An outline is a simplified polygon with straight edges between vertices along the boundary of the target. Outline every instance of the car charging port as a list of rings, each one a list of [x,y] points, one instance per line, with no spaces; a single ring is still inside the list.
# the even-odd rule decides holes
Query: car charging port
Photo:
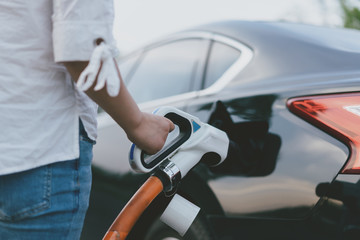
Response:
[[[227,158],[225,160],[221,165],[211,168],[211,172],[220,174],[233,175],[258,176],[264,176],[270,174],[275,169],[277,157],[280,149],[281,143],[280,137],[269,132],[269,125],[268,121],[250,121],[234,123],[224,103],[220,101],[217,101],[214,106],[208,121],[209,124],[227,133],[230,140]],[[206,163],[216,161],[216,155],[207,154],[203,156],[202,162]]]

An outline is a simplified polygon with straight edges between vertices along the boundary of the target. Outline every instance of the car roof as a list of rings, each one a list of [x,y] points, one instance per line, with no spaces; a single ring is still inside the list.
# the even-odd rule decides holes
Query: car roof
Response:
[[[341,49],[345,51],[355,51],[360,52],[360,42],[356,40],[360,39],[360,31],[352,29],[348,29],[335,27],[326,27],[303,24],[299,23],[282,22],[250,21],[234,20],[232,21],[228,21],[216,22],[199,26],[191,29],[194,30],[202,30],[211,32],[215,32],[220,34],[229,36],[238,40],[250,46],[255,45],[255,47],[268,46],[269,42],[273,44],[283,44],[283,40],[323,45],[326,45],[331,48]]]
[[[293,23],[281,22],[249,21],[234,20],[230,21],[216,22],[192,28],[190,31],[203,31],[223,35],[238,41],[248,46],[254,53],[253,58],[248,65],[238,75],[237,80],[256,81],[265,81],[269,79],[294,77],[298,75],[329,74],[337,74],[347,72],[359,72],[360,66],[360,31],[340,28],[332,28]]]

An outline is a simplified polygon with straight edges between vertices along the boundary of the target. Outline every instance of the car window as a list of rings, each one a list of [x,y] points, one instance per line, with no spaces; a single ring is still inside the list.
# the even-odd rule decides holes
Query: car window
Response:
[[[195,90],[196,86],[201,74],[208,45],[208,41],[200,39],[186,39],[188,40],[175,41],[149,50],[145,53],[143,58],[130,77],[129,82],[127,86],[135,101],[139,103],[184,93]]]
[[[203,88],[205,88],[209,87],[219,79],[240,56],[241,52],[238,50],[234,48],[224,44],[218,42],[214,42],[212,45],[211,51],[209,57],[208,63],[206,71],[204,86]]]

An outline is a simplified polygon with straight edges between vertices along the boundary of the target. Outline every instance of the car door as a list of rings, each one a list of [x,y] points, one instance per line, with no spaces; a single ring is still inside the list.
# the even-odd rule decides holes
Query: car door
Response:
[[[182,35],[140,50],[120,61],[120,70],[129,90],[143,111],[151,111],[161,105],[170,105],[186,111],[187,105],[191,104],[202,94],[211,94],[217,91],[231,80],[234,73],[233,67],[240,71],[251,59],[250,50],[241,44],[238,48],[236,43],[229,45],[225,44],[229,39],[212,34],[206,34],[202,32]],[[142,181],[141,175],[125,174],[130,171],[127,155],[130,147],[130,143],[123,132],[106,113],[99,113],[99,134],[97,143],[94,149],[94,165],[106,171],[95,171],[92,195],[92,201],[96,202],[89,210],[89,220],[93,215],[99,220],[99,211],[103,217],[101,223],[97,222],[96,227],[89,224],[86,232],[97,240],[96,234],[105,230],[118,212],[138,186],[138,181]],[[212,64],[210,70],[205,70],[205,63],[211,57],[209,51],[210,45],[216,47],[219,43],[219,50],[215,55],[219,61],[216,65]],[[106,208],[101,208],[100,202],[105,201],[106,198]],[[212,81],[204,82],[204,74]],[[200,193],[199,188],[194,189]],[[170,80],[171,84],[166,81]]]

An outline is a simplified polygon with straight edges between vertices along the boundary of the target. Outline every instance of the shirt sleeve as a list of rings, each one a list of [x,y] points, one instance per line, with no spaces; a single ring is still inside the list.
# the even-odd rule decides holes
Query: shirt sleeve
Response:
[[[52,31],[54,58],[55,62],[76,61],[88,61],[95,46],[94,42],[99,38],[104,39],[107,44],[116,45],[113,36],[113,21],[114,17],[113,0],[53,0]]]

